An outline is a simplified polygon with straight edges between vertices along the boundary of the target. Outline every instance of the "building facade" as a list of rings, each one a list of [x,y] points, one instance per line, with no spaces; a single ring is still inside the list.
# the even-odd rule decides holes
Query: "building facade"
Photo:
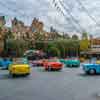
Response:
[[[30,30],[33,32],[42,32],[44,27],[44,26],[43,22],[40,21],[36,18],[34,18],[30,27]]]
[[[84,55],[88,57],[96,57],[100,58],[100,38],[90,38],[90,46],[88,51],[85,51],[81,52],[81,55]]]
[[[90,44],[90,50],[92,54],[100,54],[100,38],[93,38],[95,39],[91,39],[90,42],[91,46]]]

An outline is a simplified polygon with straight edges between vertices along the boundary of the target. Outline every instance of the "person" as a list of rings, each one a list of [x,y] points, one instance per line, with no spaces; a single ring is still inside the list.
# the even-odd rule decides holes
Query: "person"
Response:
[[[92,58],[90,54],[89,59],[89,63],[93,62],[92,61]]]
[[[97,55],[97,60],[100,60],[100,57],[98,56]]]

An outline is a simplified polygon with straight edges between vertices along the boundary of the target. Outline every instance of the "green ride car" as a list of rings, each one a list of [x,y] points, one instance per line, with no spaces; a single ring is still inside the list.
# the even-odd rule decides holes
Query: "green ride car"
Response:
[[[70,58],[66,59],[60,59],[60,62],[65,64],[66,67],[80,67],[80,60],[76,58]]]
[[[66,59],[59,59],[60,62],[64,64],[65,60]]]

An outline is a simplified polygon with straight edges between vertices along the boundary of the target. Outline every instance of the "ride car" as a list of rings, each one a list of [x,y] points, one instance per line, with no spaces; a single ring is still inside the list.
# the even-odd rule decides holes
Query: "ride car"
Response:
[[[43,60],[32,60],[30,61],[30,65],[33,67],[43,67],[44,63],[48,60],[41,59]]]
[[[85,58],[84,57],[80,57],[80,62],[84,62],[85,60]]]
[[[100,64],[100,59],[97,59],[96,62],[96,64]]]
[[[66,58],[68,59],[64,59],[61,61],[59,61],[64,63],[66,67],[79,67],[80,65],[80,60],[77,58]]]
[[[28,50],[24,53],[23,57],[27,57],[28,60],[39,60],[45,58],[46,58],[46,53],[42,52],[44,51],[36,50]]]
[[[8,69],[9,65],[12,64],[12,60],[8,58],[0,58],[0,69]]]
[[[44,62],[44,66],[45,70],[50,71],[54,71],[54,70],[58,71],[62,69],[63,68],[63,64],[60,62],[58,61],[60,60],[49,59],[48,61]]]
[[[64,64],[65,63],[65,59],[59,59],[60,62]]]
[[[83,66],[82,66],[85,73],[88,74],[92,74],[90,75],[96,74],[100,74],[100,64],[92,63],[93,64],[88,63],[90,64],[83,64]]]
[[[25,75],[26,76],[30,74],[31,70],[30,66],[27,62],[27,59],[25,62],[25,59],[21,58],[19,59],[13,61],[13,62],[9,67],[9,74],[13,76],[21,75]]]

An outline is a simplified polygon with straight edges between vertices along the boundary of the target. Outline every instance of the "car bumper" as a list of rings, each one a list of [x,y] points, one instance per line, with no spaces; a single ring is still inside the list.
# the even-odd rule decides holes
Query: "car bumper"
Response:
[[[79,67],[81,65],[79,64],[66,64],[66,67]]]
[[[25,70],[23,71],[19,70],[21,71],[17,70],[13,70],[15,71],[10,71],[10,74],[14,74],[19,75],[29,74],[30,72],[30,70]]]
[[[45,67],[45,70],[50,70],[48,69],[55,70],[61,70],[63,68],[61,67],[52,67],[48,68],[50,67]]]

